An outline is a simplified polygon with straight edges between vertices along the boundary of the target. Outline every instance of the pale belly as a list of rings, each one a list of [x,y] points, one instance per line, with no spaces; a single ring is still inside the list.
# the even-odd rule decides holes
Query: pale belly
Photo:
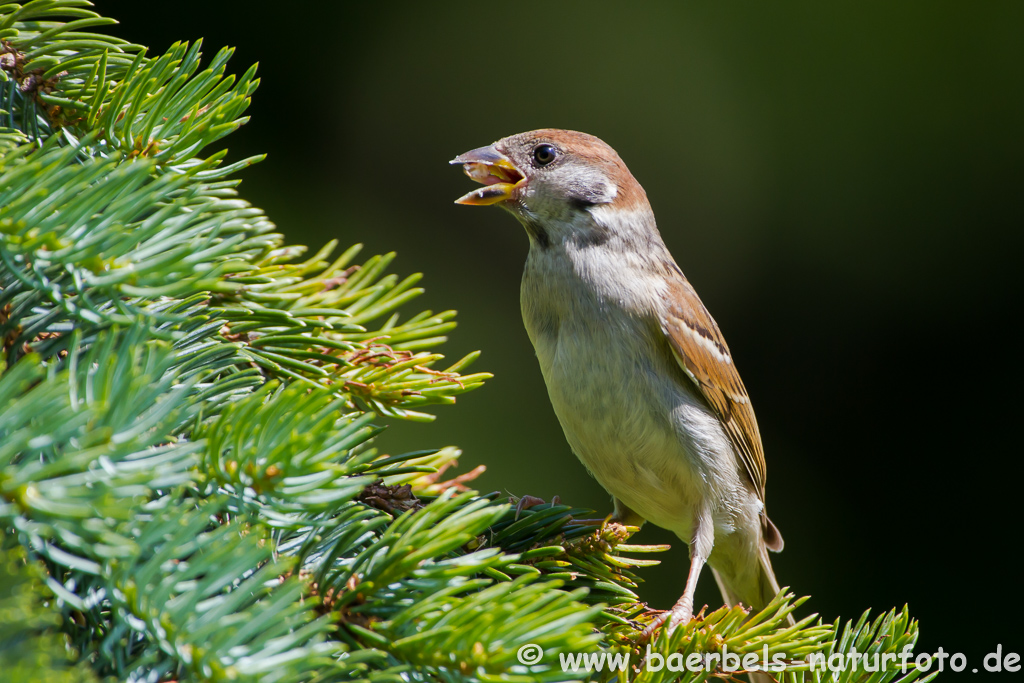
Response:
[[[667,350],[655,347],[657,341],[630,319],[604,320],[606,324],[584,328],[564,319],[556,335],[539,334],[533,339],[552,403],[573,452],[606,490],[651,523],[671,530],[687,541],[691,537],[696,516],[707,513],[721,531],[731,530],[733,516],[730,510],[708,509],[708,505],[731,499],[728,490],[739,487],[734,458],[719,422],[675,365]]]
[[[660,278],[648,274],[625,253],[613,260],[602,259],[600,250],[590,250],[588,259],[582,259],[584,247],[571,247],[566,242],[561,250],[532,248],[524,274],[521,299],[524,322],[538,358],[553,407],[573,452],[609,493],[651,523],[670,530],[689,544],[698,520],[712,523],[716,535],[728,535],[738,528],[756,528],[761,503],[741,473],[742,468],[721,423],[674,358],[651,302],[657,301]],[[633,265],[623,269],[622,260]]]

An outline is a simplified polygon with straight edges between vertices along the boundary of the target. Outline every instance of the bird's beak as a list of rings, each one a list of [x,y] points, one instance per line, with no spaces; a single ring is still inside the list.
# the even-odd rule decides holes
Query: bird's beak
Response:
[[[484,187],[476,189],[457,199],[454,203],[468,205],[489,205],[509,200],[516,186],[524,181],[524,176],[507,157],[500,153],[492,145],[467,152],[453,159],[450,164],[462,164],[465,173],[472,179],[482,183]]]

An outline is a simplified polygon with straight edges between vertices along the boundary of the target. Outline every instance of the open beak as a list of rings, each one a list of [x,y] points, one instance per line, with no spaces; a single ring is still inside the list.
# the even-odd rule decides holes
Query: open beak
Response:
[[[452,160],[450,164],[461,164],[466,175],[485,186],[470,192],[456,200],[454,203],[468,205],[491,205],[507,200],[511,197],[515,187],[524,181],[524,176],[509,159],[495,149],[493,145],[466,152]]]

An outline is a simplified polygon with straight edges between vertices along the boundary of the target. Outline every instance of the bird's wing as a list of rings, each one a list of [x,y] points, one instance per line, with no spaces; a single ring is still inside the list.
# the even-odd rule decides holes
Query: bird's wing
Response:
[[[679,272],[679,277],[668,278],[670,288],[667,293],[662,326],[676,360],[717,414],[761,500],[765,500],[766,465],[758,426],[749,397],[725,341],[716,323],[698,297],[693,287]]]

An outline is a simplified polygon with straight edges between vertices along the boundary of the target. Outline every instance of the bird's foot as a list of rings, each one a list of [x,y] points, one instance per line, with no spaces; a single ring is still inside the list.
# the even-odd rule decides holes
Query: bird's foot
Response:
[[[597,527],[599,532],[610,532],[617,542],[622,542],[629,538],[640,525],[633,526],[623,523],[614,513],[604,518],[588,519],[569,518],[570,522],[575,525]],[[530,495],[525,495],[518,498],[514,496],[509,496],[509,503],[515,505],[515,518],[517,521],[525,510],[548,503],[542,498]],[[561,498],[557,495],[552,497],[551,506],[561,505]]]
[[[578,519],[574,521],[603,527],[610,526],[626,527],[630,526],[638,528],[643,525],[644,519],[637,517],[631,517],[627,518],[619,514],[618,509],[602,518]]]
[[[642,643],[651,642],[655,637],[657,631],[664,626],[667,630],[669,634],[678,626],[688,624],[693,617],[692,608],[687,608],[676,605],[671,610],[659,613],[652,622],[648,624],[639,637],[638,642]]]
[[[540,505],[546,504],[545,500],[535,496],[525,495],[519,498],[511,497],[508,502],[515,503],[516,514],[514,518],[518,520],[523,510],[531,508]],[[561,504],[560,497],[556,495],[552,498],[551,505],[557,505]]]

